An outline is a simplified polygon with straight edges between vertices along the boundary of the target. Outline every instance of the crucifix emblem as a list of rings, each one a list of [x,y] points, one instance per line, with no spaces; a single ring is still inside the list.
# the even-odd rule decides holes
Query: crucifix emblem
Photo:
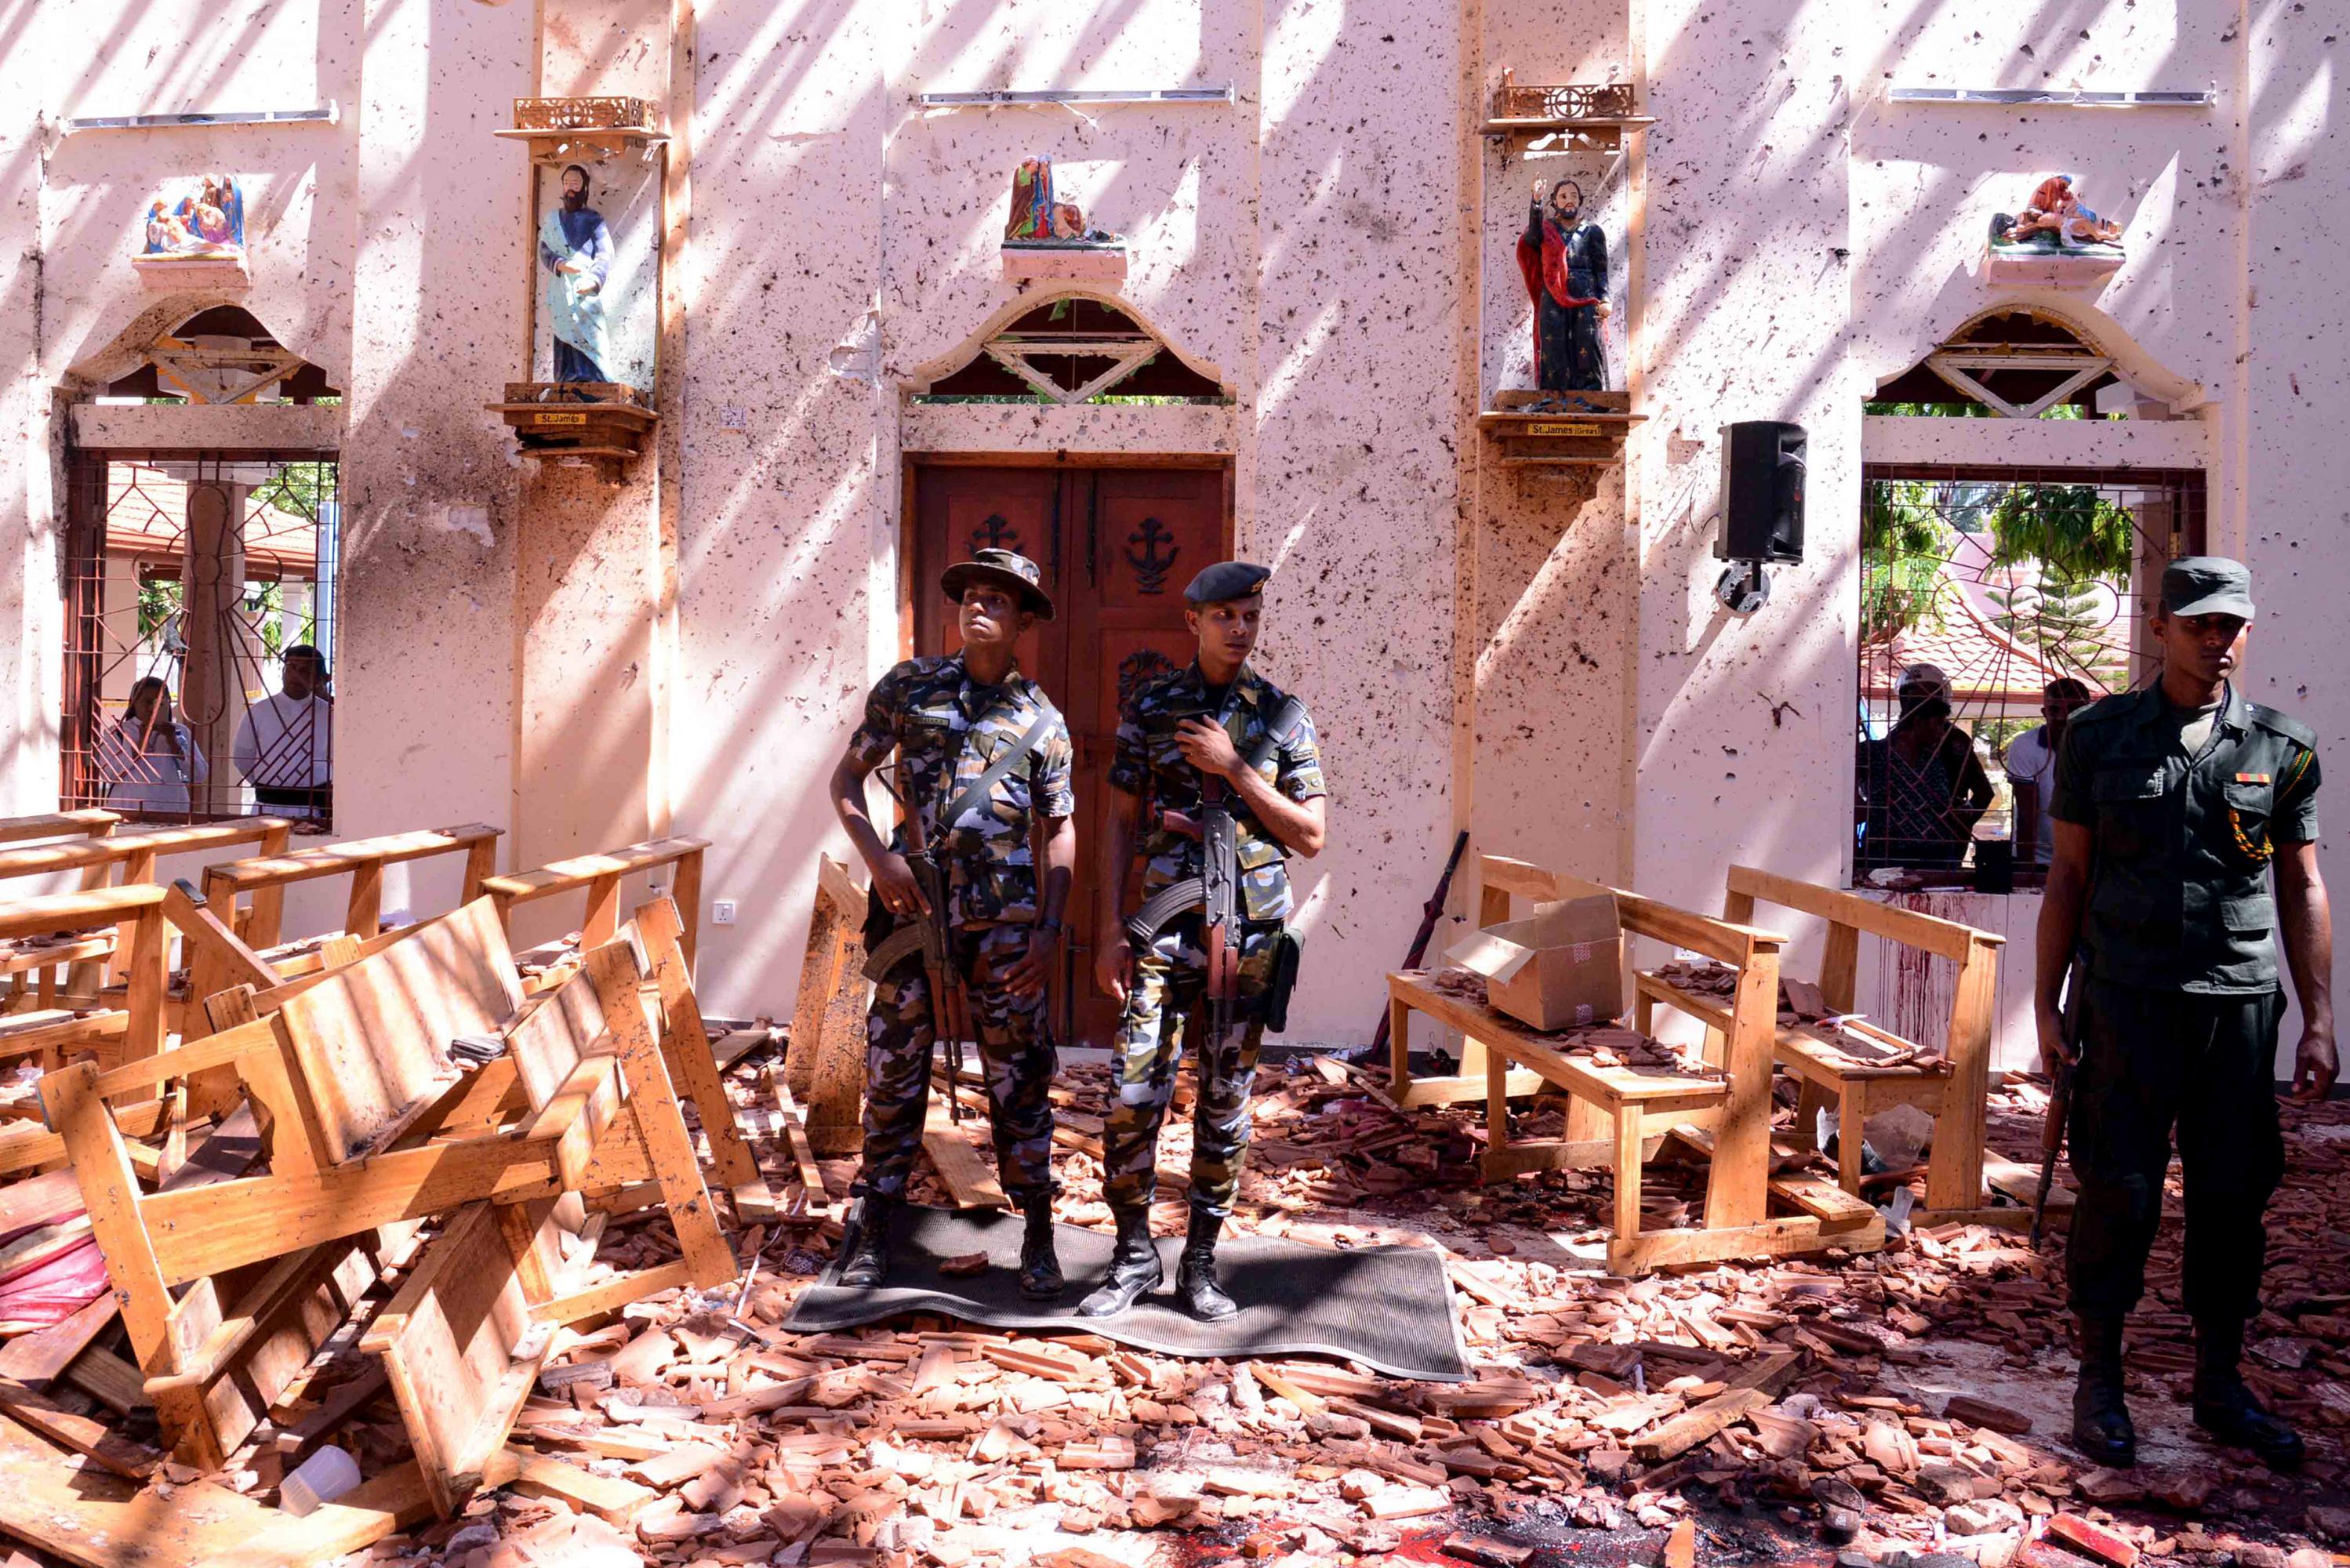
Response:
[[[1139,593],[1154,596],[1163,592],[1167,577],[1180,551],[1171,543],[1175,536],[1154,516],[1148,516],[1128,539],[1127,562],[1135,571]],[[1159,547],[1167,546],[1162,555]]]
[[[1019,534],[1001,514],[990,514],[971,534],[968,541],[971,551],[975,555],[983,548],[1018,550],[1020,543]]]

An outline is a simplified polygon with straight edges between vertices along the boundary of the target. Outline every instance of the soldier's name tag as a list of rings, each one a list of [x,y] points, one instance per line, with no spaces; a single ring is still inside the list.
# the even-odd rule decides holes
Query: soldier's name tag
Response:
[[[2272,775],[2265,772],[2239,772],[2234,776],[2234,782],[2239,784],[2268,784],[2272,783]]]
[[[1599,424],[1586,421],[1543,421],[1527,424],[1523,433],[1530,436],[1571,437],[1598,437],[1603,433]]]
[[[588,416],[583,412],[547,411],[536,413],[531,417],[534,426],[569,426],[585,427],[588,421]]]

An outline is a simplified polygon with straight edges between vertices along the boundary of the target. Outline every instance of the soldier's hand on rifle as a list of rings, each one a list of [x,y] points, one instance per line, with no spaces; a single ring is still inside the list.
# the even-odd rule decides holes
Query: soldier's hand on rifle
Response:
[[[2297,1048],[2291,1099],[2300,1103],[2320,1102],[2328,1096],[2339,1073],[2336,1044],[2331,1027],[2305,1026]]]
[[[1128,995],[1131,972],[1131,951],[1121,931],[1112,939],[1097,941],[1096,950],[1095,980],[1100,991],[1120,1007],[1124,1007]]]
[[[2034,1010],[2042,1071],[2054,1080],[2061,1069],[2074,1064],[2078,1058],[2064,1040],[2063,1021],[2057,1008],[2038,1005]]]
[[[1229,733],[1222,725],[1204,719],[1193,718],[1183,721],[1176,734],[1184,760],[1203,774],[1232,779],[1243,764]]]
[[[890,851],[883,853],[872,865],[874,883],[885,909],[900,917],[930,914],[931,910],[920,885],[903,855]]]
[[[1024,998],[1040,994],[1045,988],[1057,945],[1057,932],[1032,928],[1024,954],[1006,967],[1002,977],[1003,985],[1015,996]]]

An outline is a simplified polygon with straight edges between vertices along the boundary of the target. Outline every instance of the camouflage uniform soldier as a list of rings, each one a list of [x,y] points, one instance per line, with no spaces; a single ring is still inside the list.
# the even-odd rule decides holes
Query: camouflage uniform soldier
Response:
[[[1284,854],[1317,855],[1325,840],[1325,786],[1314,728],[1303,707],[1246,665],[1260,629],[1264,567],[1230,561],[1208,567],[1187,587],[1187,620],[1199,643],[1195,662],[1142,686],[1123,708],[1108,782],[1114,789],[1096,978],[1126,1008],[1116,1047],[1117,1096],[1105,1127],[1104,1168],[1118,1236],[1107,1279],[1078,1309],[1090,1317],[1122,1312],[1162,1278],[1148,1220],[1155,1187],[1156,1143],[1187,1035],[1197,1041],[1199,1062],[1189,1230],[1176,1280],[1179,1300],[1197,1318],[1220,1319],[1236,1310],[1214,1277],[1214,1244],[1235,1196],[1249,1132],[1249,1096],[1267,1015],[1284,1007],[1296,948],[1283,925],[1293,908]],[[1226,933],[1236,965],[1235,1029],[1220,1033],[1212,1025],[1211,932],[1205,895],[1138,940],[1136,922],[1120,923],[1127,870],[1139,833],[1145,855],[1143,928],[1153,907],[1182,902],[1180,888],[1207,871],[1202,825],[1214,811],[1231,812],[1238,874],[1232,923]]]
[[[1064,1285],[1052,1241],[1049,1088],[1056,1061],[1041,1015],[1075,857],[1073,745],[1062,716],[1014,664],[1016,639],[1054,610],[1033,563],[1006,550],[987,550],[943,573],[941,589],[961,607],[962,650],[951,657],[908,659],[882,677],[832,782],[837,812],[874,876],[868,941],[881,969],[869,1014],[860,1218],[839,1282],[870,1289],[887,1278],[889,1232],[921,1140],[939,1020],[957,1020],[952,996],[940,996],[921,944],[892,964],[882,950],[895,931],[944,914],[944,973],[964,998],[982,1056],[1001,1181],[1026,1219],[1020,1274],[1024,1293],[1050,1298]],[[894,749],[899,754],[895,790],[910,818],[885,846],[866,813],[864,780]],[[1040,896],[1030,829],[1043,819],[1046,871]]]

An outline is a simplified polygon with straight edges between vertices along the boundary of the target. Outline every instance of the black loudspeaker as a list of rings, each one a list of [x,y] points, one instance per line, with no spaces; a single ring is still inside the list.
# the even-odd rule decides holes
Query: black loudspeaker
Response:
[[[1806,431],[1798,424],[1757,420],[1723,426],[1721,514],[1714,553],[1719,559],[1750,563],[1798,562],[1803,558]]]

